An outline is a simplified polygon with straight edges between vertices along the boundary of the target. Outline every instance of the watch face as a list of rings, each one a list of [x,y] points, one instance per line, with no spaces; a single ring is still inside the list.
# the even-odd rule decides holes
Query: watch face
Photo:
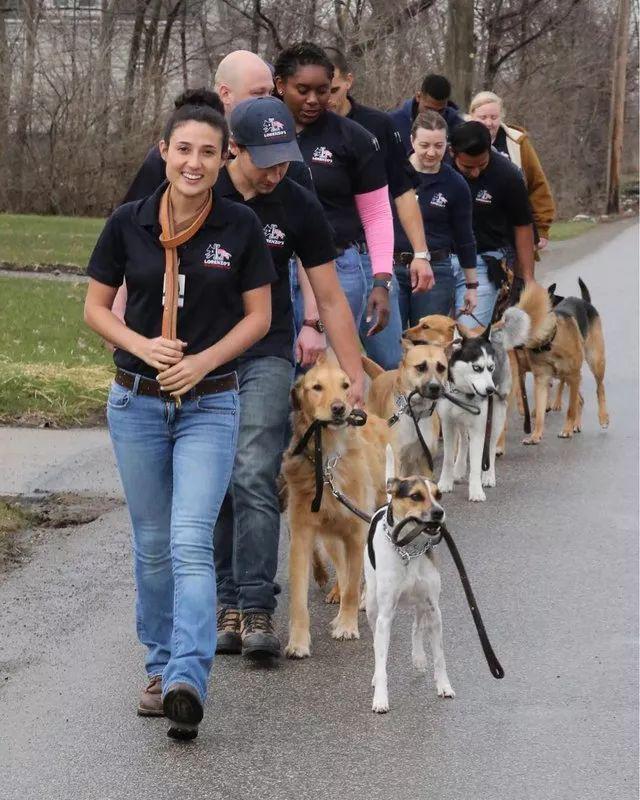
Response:
[[[318,320],[316,324],[316,329],[317,327],[318,332],[323,333],[325,332],[325,327],[324,323],[320,320]]]

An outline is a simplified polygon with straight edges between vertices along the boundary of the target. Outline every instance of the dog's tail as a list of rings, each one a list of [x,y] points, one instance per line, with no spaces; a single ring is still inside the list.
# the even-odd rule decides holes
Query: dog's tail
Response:
[[[372,380],[385,372],[386,371],[375,362],[367,357],[363,355],[361,357],[364,371]]]
[[[525,311],[517,307],[511,307],[506,310],[503,316],[503,346],[508,350],[522,345],[526,343],[529,337],[531,329],[531,318]]]
[[[552,333],[555,325],[555,316],[551,314],[552,308],[551,299],[546,289],[538,283],[530,282],[523,291],[516,308],[523,312],[530,318],[530,328],[527,340],[523,343],[528,347],[535,347],[537,343],[546,341]],[[516,309],[508,309],[512,312]]]
[[[579,276],[578,282],[580,289],[582,299],[587,303],[591,304],[591,298],[590,293],[586,285]]]

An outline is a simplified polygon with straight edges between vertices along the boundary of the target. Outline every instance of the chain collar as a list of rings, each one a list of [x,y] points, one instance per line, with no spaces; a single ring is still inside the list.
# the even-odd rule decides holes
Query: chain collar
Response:
[[[434,536],[428,535],[426,543],[417,545],[415,541],[403,546],[399,546],[394,540],[393,535],[394,531],[397,526],[393,525],[393,519],[390,520],[390,512],[391,508],[389,504],[387,511],[381,520],[382,524],[383,533],[398,555],[407,567],[412,560],[427,554],[431,550],[440,542],[442,534],[440,533]]]

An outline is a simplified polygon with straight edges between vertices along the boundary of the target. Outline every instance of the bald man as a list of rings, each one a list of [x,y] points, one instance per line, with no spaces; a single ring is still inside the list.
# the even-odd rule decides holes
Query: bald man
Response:
[[[271,95],[274,87],[271,69],[258,55],[246,50],[238,50],[232,52],[223,58],[218,67],[214,79],[214,90],[220,96],[227,119],[239,102],[251,98]],[[143,199],[153,193],[166,180],[166,167],[157,144],[150,149],[121,203]],[[304,162],[292,162],[287,176],[309,190],[314,191],[310,173]]]

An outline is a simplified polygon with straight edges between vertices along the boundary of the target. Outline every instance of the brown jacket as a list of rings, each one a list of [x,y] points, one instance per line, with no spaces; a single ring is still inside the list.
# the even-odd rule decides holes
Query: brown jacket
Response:
[[[518,126],[501,124],[506,134],[507,147],[511,161],[522,170],[528,190],[529,198],[532,208],[533,215],[539,235],[544,238],[549,238],[549,229],[555,217],[555,205],[550,187],[535,150],[526,131]]]

